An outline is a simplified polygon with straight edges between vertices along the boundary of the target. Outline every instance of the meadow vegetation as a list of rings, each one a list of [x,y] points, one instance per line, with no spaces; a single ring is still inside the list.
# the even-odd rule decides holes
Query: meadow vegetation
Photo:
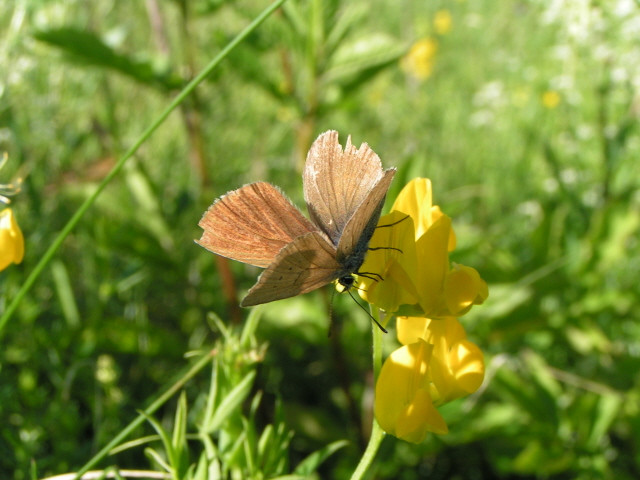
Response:
[[[0,478],[20,480],[77,471],[114,439],[118,446],[91,468],[170,471],[173,478],[348,478],[360,458],[372,425],[371,320],[346,296],[331,297],[331,287],[252,310],[238,308],[238,301],[255,280],[259,269],[215,257],[194,243],[201,215],[215,198],[246,183],[262,180],[279,185],[298,206],[303,206],[301,174],[307,149],[318,134],[331,128],[373,147],[385,165],[399,167],[387,204],[412,177],[431,178],[435,201],[452,219],[459,244],[451,260],[474,267],[489,284],[489,299],[460,319],[469,337],[485,354],[486,378],[479,392],[440,408],[450,430],[416,445],[386,437],[372,467],[372,477],[409,480],[424,478],[640,478],[640,288],[639,116],[640,112],[640,3],[632,1],[448,0],[421,2],[288,0],[222,59],[218,66],[141,145],[88,209],[0,329]],[[38,0],[0,3],[0,150],[10,157],[0,173],[0,184],[22,177],[22,191],[10,203],[25,239],[25,260],[0,272],[0,314],[4,313],[61,230],[125,154],[185,86],[269,4],[260,1],[188,0],[135,2]],[[397,346],[392,323],[384,345],[386,354]],[[138,417],[123,439],[118,434]],[[154,413],[138,414],[152,404]]]

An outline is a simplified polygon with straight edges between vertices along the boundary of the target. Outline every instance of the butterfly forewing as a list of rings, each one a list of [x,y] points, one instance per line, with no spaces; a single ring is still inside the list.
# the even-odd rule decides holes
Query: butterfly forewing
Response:
[[[319,230],[274,186],[264,181],[244,186],[221,197],[206,211],[198,225],[205,230],[198,243],[212,252],[241,262],[261,267],[267,267],[274,261],[281,249],[302,235]]]
[[[312,232],[297,238],[291,243],[282,249],[274,261],[260,276],[257,282],[242,301],[241,306],[252,306],[302,294],[323,286],[342,275],[340,266],[336,260],[336,249],[322,232]]]
[[[311,147],[307,157],[303,179],[304,194],[311,219],[323,231],[328,235],[334,245],[338,245],[342,233],[347,223],[375,185],[381,178],[383,173],[380,158],[365,143],[357,150],[352,144],[349,136],[344,151],[338,141],[338,132],[328,131],[318,137]]]
[[[369,192],[354,214],[349,220],[342,233],[337,248],[337,259],[347,269],[354,273],[363,263],[368,245],[377,225],[387,192],[395,174],[396,169],[390,169],[385,171],[382,177]]]

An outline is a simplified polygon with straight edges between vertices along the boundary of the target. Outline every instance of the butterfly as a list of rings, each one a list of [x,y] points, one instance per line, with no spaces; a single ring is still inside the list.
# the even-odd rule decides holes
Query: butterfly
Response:
[[[205,231],[197,243],[213,253],[241,262],[265,268],[254,285],[239,304],[244,307],[257,305],[306,293],[336,280],[346,289],[352,286],[367,251],[369,242],[377,225],[387,192],[396,172],[395,168],[383,170],[379,156],[364,142],[357,150],[348,137],[344,150],[338,140],[338,131],[327,131],[316,139],[308,152],[303,177],[303,188],[310,219],[306,218],[277,187],[265,182],[252,183],[230,192],[216,200],[204,214],[198,225]]]

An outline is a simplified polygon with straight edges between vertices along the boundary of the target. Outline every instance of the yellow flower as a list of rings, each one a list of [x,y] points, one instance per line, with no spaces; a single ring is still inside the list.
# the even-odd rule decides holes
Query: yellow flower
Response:
[[[488,295],[488,287],[475,269],[461,265],[450,265],[449,252],[455,248],[456,240],[449,217],[442,213],[439,207],[432,204],[431,182],[427,179],[415,179],[405,186],[394,203],[391,213],[382,217],[370,243],[371,249],[359,271],[366,273],[376,272],[382,279],[374,275],[360,276],[358,285],[360,294],[363,299],[383,310],[401,315],[419,315],[431,318],[439,318],[464,315],[474,304],[482,304]]]
[[[559,105],[561,98],[558,92],[551,90],[544,92],[542,96],[542,102],[544,106],[548,109],[553,109]]]
[[[17,264],[22,261],[24,254],[24,239],[21,231],[10,208],[7,208],[0,212],[0,271],[6,269],[12,262]]]
[[[375,416],[382,429],[402,439],[412,442],[421,442],[428,432],[444,433],[448,431],[446,423],[435,407],[477,391],[484,378],[484,363],[482,351],[466,338],[466,333],[456,317],[464,314],[475,304],[481,304],[488,296],[487,285],[474,268],[450,263],[448,253],[456,248],[456,238],[451,225],[451,219],[432,203],[432,187],[429,179],[415,179],[405,186],[395,201],[390,214],[382,216],[370,243],[370,250],[362,266],[358,284],[359,293],[365,300],[383,310],[396,313],[398,338],[404,346],[393,352],[384,363],[376,384]]]
[[[434,406],[430,395],[429,368],[433,346],[421,340],[395,350],[386,360],[382,368],[376,384],[375,399],[375,416],[382,429],[388,433],[407,441],[417,443],[421,442],[429,431],[436,433],[443,434],[449,431],[443,418]]]
[[[422,80],[427,78],[431,75],[433,68],[433,63],[438,47],[438,43],[433,39],[427,37],[416,42],[411,48],[406,56],[401,60],[401,66],[406,73],[413,76],[418,79]]]
[[[435,405],[440,405],[475,392],[480,386],[484,378],[484,364],[483,355],[478,346],[467,340],[464,329],[457,319],[453,317],[436,320],[420,317],[398,317],[396,322],[398,338],[401,343],[409,345],[422,340],[434,346],[430,367],[431,376],[430,395]]]
[[[484,378],[484,362],[481,350],[468,340],[461,324],[453,317],[438,320],[416,317],[398,317],[398,338],[404,346],[394,351],[385,361],[376,384],[375,411],[376,418],[382,429],[398,438],[415,443],[421,442],[428,432],[443,434],[448,432],[448,426],[435,407],[477,391]]]
[[[436,12],[433,22],[436,33],[440,35],[444,35],[451,31],[452,25],[452,19],[451,15],[449,11],[445,9]]]

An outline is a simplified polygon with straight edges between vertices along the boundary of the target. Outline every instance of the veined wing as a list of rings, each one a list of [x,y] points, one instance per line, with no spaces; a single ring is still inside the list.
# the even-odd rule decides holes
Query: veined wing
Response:
[[[274,261],[280,250],[299,236],[318,230],[280,191],[277,187],[265,182],[256,182],[227,193],[211,205],[198,224],[204,231],[198,243],[211,252],[245,263],[265,268]]]
[[[353,273],[362,265],[368,244],[375,230],[386,195],[395,174],[396,169],[387,169],[382,177],[368,193],[364,200],[358,207],[346,225],[339,240],[337,251],[337,259],[344,267]]]
[[[338,132],[329,131],[320,135],[312,145],[307,157],[303,178],[304,194],[311,220],[327,235],[336,246],[347,223],[352,217],[356,210],[365,200],[368,194],[383,176],[381,161],[375,152],[364,142],[357,150],[352,144],[349,136],[344,151],[338,141]]]
[[[341,268],[335,258],[336,250],[323,233],[319,232],[311,232],[295,239],[281,250],[274,261],[260,276],[257,282],[250,290],[240,305],[244,307],[265,303],[302,294],[318,288],[343,275]]]

